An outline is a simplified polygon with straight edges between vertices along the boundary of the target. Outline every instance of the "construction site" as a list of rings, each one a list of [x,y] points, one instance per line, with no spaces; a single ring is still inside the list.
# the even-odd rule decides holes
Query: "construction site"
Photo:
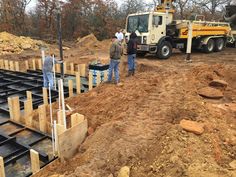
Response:
[[[98,40],[93,33],[73,41],[66,45],[46,42],[28,37],[18,36],[5,32],[0,32],[0,177],[24,177],[28,176],[39,177],[186,177],[236,177],[236,23],[236,5],[230,5],[226,6],[225,22],[211,22],[199,20],[173,20],[174,9],[172,5],[172,0],[164,0],[156,7],[155,11],[128,15],[124,35],[127,41],[122,44],[124,51],[119,63],[120,84],[107,83],[108,78],[110,58],[109,51],[112,43],[110,39]],[[128,67],[126,43],[130,38],[131,32],[135,32],[137,36],[137,49],[136,68],[134,76],[127,77]],[[63,64],[53,63],[53,87],[45,88],[43,70],[45,58],[49,53],[55,53],[59,59],[63,51]]]

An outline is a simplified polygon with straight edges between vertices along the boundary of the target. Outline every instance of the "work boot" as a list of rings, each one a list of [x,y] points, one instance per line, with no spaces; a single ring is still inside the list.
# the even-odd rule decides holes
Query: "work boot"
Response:
[[[132,71],[130,70],[129,70],[127,75],[126,76],[126,77],[130,77],[132,75]]]
[[[132,70],[132,76],[136,75],[135,74],[135,70]]]

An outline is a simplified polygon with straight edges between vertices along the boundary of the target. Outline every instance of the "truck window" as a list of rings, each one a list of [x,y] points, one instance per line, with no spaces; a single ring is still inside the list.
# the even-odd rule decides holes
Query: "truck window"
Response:
[[[128,17],[128,21],[127,30],[129,33],[134,32],[137,30],[140,32],[148,32],[148,23],[149,15],[139,15],[135,16],[132,16]]]
[[[160,16],[154,15],[153,18],[153,25],[155,26],[162,25],[162,16]]]

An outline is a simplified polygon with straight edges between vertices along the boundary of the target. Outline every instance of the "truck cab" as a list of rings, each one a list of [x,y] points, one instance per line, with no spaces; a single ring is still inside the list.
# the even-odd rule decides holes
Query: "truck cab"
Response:
[[[169,57],[172,53],[172,48],[171,41],[166,34],[167,28],[166,30],[167,24],[170,24],[173,20],[172,14],[168,14],[159,12],[147,12],[145,13],[131,14],[127,17],[126,24],[126,40],[129,40],[129,37],[132,32],[135,32],[137,35],[137,44],[138,42],[137,49],[137,54],[140,55],[144,55],[147,53],[156,54],[161,58],[169,58]]]

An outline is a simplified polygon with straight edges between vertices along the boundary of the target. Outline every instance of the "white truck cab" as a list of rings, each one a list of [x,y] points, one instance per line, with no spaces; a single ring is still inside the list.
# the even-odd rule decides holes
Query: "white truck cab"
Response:
[[[173,15],[171,14],[162,13],[158,12],[145,12],[147,13],[131,14],[127,17],[126,26],[126,40],[129,40],[129,37],[132,32],[134,32],[137,34],[138,38],[137,37],[138,42],[137,51],[138,55],[144,55],[147,53],[151,53],[155,54],[158,53],[160,58],[168,58],[172,53],[172,47],[170,41],[167,45],[166,42],[162,49],[161,47],[161,51],[158,51],[159,48],[163,39],[167,37],[166,34],[166,26],[172,22],[173,20]]]

